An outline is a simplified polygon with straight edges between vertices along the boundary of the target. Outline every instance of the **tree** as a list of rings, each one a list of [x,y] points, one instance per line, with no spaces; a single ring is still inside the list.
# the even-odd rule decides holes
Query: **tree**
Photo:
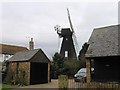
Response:
[[[60,55],[59,53],[55,53],[53,57],[53,61],[51,66],[52,72],[53,79],[54,78],[58,78],[58,75],[68,75],[69,77],[73,77],[76,72],[77,72],[79,68],[79,64],[80,65],[78,60],[67,60]]]
[[[83,44],[85,45],[83,45],[81,50],[80,50],[78,58],[80,62],[80,66],[81,68],[86,66],[86,65],[85,61],[86,63],[85,58],[85,54],[88,48],[89,44],[85,43]]]
[[[66,73],[65,74],[69,76],[67,77],[71,77],[70,78],[74,76],[75,73],[79,70],[80,66],[80,64],[78,60],[68,60],[64,61],[64,72],[62,73]]]
[[[88,48],[89,44],[85,43],[84,44],[82,47],[82,48],[79,53],[78,59],[81,60],[85,60],[85,54]]]
[[[63,66],[64,62],[64,58],[58,53],[56,52],[52,58],[53,58],[52,67],[53,77],[56,78],[59,76],[57,75],[63,74],[63,68],[64,70]]]

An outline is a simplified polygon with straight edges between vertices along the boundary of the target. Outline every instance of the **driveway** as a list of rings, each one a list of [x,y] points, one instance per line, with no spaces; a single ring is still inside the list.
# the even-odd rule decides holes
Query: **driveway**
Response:
[[[51,82],[50,83],[42,84],[33,85],[21,87],[18,88],[58,88],[58,79],[54,79],[56,80],[51,80]]]
[[[42,84],[33,85],[21,87],[18,88],[57,88],[55,89],[59,88],[58,85],[58,79],[52,79],[50,83]],[[78,86],[82,86],[80,84],[82,83],[78,83],[74,82],[74,79],[69,79],[68,82],[68,88],[77,88]]]
[[[52,79],[50,83],[42,84],[31,85],[22,87],[20,87],[12,90],[25,90],[23,89],[27,90],[31,90],[36,89],[40,90],[47,89],[51,89],[55,88],[53,89],[58,90],[59,89],[58,84],[58,79]],[[75,82],[74,81],[73,79],[69,79],[68,82],[68,88],[78,88],[76,87],[80,86],[80,84]]]

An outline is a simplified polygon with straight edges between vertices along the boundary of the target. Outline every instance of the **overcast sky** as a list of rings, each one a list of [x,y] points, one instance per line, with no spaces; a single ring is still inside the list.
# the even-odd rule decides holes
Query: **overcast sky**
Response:
[[[2,41],[0,41],[0,43],[8,44],[13,45],[17,45],[21,46],[28,47],[28,43],[31,37],[33,37],[35,45],[35,48],[41,48],[49,57],[53,56],[56,51],[57,53],[60,47],[60,41],[57,34],[54,29],[54,26],[59,25],[63,28],[70,28],[69,23],[67,15],[67,10],[65,9],[69,8],[70,13],[73,26],[75,31],[79,46],[79,50],[80,50],[82,45],[89,40],[89,38],[94,28],[96,28],[118,24],[118,2],[111,2],[5,2],[1,4],[1,7],[0,12],[1,18],[0,19],[2,28]]]

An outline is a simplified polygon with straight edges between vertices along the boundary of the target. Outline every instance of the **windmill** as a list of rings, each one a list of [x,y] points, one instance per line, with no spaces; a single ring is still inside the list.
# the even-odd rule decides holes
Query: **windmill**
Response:
[[[75,31],[74,31],[70,17],[69,11],[67,8],[69,22],[70,24],[70,28],[60,28],[60,26],[56,25],[55,30],[56,32],[57,30],[57,34],[58,34],[60,38],[63,38],[60,51],[61,56],[62,56],[68,59],[69,60],[77,59],[77,53],[76,55],[77,50],[76,52],[78,45],[75,33]]]

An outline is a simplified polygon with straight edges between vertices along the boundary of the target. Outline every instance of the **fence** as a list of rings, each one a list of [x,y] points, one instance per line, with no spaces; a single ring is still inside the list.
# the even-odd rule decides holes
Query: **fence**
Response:
[[[88,89],[93,90],[120,90],[120,83],[112,82],[100,83],[102,82],[92,82],[88,83],[84,82],[85,83],[81,82],[75,82],[74,79],[67,79],[69,80],[65,83],[68,83],[68,89],[76,90],[80,89],[81,90],[81,89],[86,90],[90,90]]]
[[[80,82],[76,82],[72,79],[70,79],[68,80],[69,84],[68,82],[68,88],[83,88],[87,89],[98,90],[99,88],[99,90],[103,89],[102,90],[107,89],[110,90],[108,89],[115,90],[120,90],[120,83],[112,82],[100,83],[102,82],[94,82],[86,83]]]

